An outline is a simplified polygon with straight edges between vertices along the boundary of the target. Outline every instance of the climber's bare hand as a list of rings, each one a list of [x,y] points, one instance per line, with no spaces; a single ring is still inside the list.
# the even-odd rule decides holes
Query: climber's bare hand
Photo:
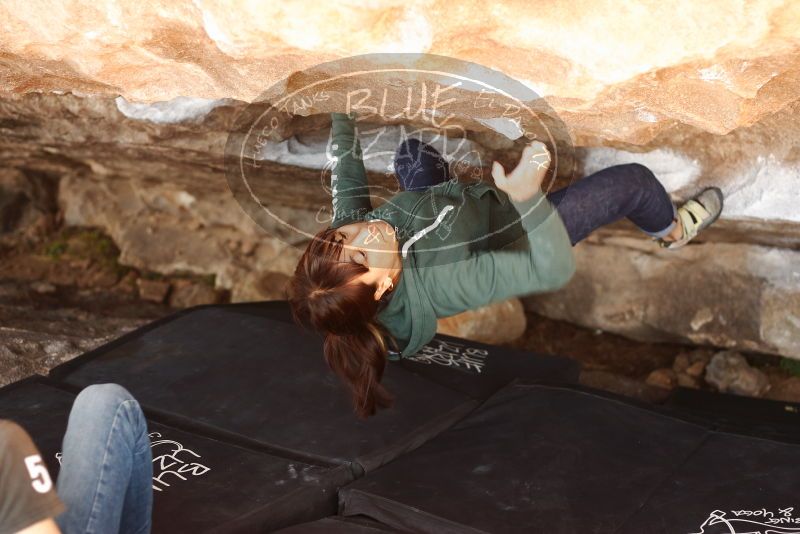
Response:
[[[498,161],[493,161],[492,173],[496,186],[503,191],[514,201],[521,202],[529,199],[541,189],[542,182],[551,162],[551,156],[545,144],[539,141],[533,141],[524,149],[519,162],[512,172],[507,175],[502,165]]]

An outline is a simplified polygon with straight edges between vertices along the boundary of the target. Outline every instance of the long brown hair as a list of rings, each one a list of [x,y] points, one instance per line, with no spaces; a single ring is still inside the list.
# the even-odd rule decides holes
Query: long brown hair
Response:
[[[336,241],[336,229],[328,228],[318,233],[311,241],[303,254],[287,287],[287,295],[293,319],[297,324],[324,334],[325,338],[323,349],[326,362],[350,390],[356,414],[362,419],[373,415],[381,408],[389,408],[393,403],[393,396],[380,384],[387,361],[387,339],[397,348],[396,342],[377,319],[377,315],[388,300],[387,292],[379,302],[374,299],[376,287],[360,282],[348,283],[355,277],[367,272],[368,268],[357,263],[341,260],[342,243]]]

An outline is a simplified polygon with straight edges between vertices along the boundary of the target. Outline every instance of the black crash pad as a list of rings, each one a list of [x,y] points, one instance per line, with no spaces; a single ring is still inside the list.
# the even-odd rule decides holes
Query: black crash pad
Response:
[[[475,400],[396,367],[385,372],[384,383],[397,397],[396,408],[364,421],[355,418],[348,394],[328,368],[322,356],[322,338],[295,325],[221,307],[204,307],[128,334],[50,372],[54,379],[77,386],[113,381],[125,387],[146,407],[166,417],[235,439],[311,462],[323,462],[333,465],[350,464],[357,470],[375,467],[427,440],[474,408]]]
[[[273,303],[209,306],[184,311],[141,328],[53,370],[50,377],[77,386],[113,381],[126,387],[146,407],[163,416],[215,433],[311,461],[354,465],[358,469],[371,470],[430,439],[475,408],[477,401],[514,379],[512,368],[500,361],[504,355],[501,348],[493,349],[497,372],[471,373],[455,368],[417,362],[387,366],[383,382],[396,397],[396,406],[362,422],[354,416],[348,395],[322,358],[322,337],[290,322],[285,305]],[[542,365],[520,366],[529,379],[557,376],[560,369],[575,375],[575,366],[566,359],[540,358]],[[519,352],[510,356],[529,360],[538,358],[531,353]]]
[[[389,364],[396,365],[434,382],[465,394],[473,398],[483,400],[515,380],[532,381],[544,381],[558,383],[578,383],[581,365],[577,360],[553,355],[537,353],[482,343],[444,334],[436,334],[433,340],[427,344],[415,355]],[[287,300],[240,303],[225,305],[228,310],[277,320],[293,324]]]
[[[276,531],[276,534],[383,534],[389,532],[397,532],[396,530],[368,518],[359,518],[334,516],[311,522],[297,525]]]
[[[484,400],[515,380],[528,382],[543,381],[562,384],[579,382],[580,364],[577,360],[551,355],[541,354],[491,345],[441,334],[437,334],[433,340],[427,344],[415,355],[401,360],[394,364],[434,382],[460,392],[475,399]]]
[[[654,534],[691,533],[718,534],[743,533],[786,534],[800,532],[800,507],[796,506],[800,490],[800,445],[726,433],[712,432],[698,449],[666,480],[649,497],[645,506],[618,531],[622,534]]]
[[[335,513],[337,487],[353,479],[352,473],[345,467],[331,468],[279,457],[185,431],[148,419],[148,427],[153,445],[154,467],[154,493],[153,532],[249,532],[269,530],[319,518]],[[52,477],[57,478],[59,463],[56,455],[60,450],[70,410],[75,396],[39,378],[32,378],[0,389],[0,418],[13,420],[26,429],[42,453]]]
[[[664,405],[686,420],[698,422],[717,430],[728,431],[800,444],[800,403],[761,399],[730,394],[723,394],[711,391],[679,387],[674,389]]]
[[[584,532],[676,533],[703,532],[708,534],[727,531],[700,528],[713,512],[767,508],[775,510],[792,506],[800,489],[797,466],[800,462],[800,447],[751,437],[721,433],[589,388],[536,385],[514,385],[495,395],[473,414],[423,446],[340,490],[340,515],[364,514],[395,528],[420,532],[546,532],[550,534]]]

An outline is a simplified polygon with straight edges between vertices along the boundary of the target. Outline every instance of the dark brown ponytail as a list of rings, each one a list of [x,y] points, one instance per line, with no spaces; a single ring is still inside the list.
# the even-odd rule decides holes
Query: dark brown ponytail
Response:
[[[343,246],[335,241],[335,231],[329,228],[320,232],[314,237],[301,257],[288,287],[288,298],[294,321],[301,326],[315,330],[325,335],[324,357],[331,370],[336,373],[351,393],[355,412],[362,419],[392,405],[394,399],[381,383],[387,360],[387,339],[396,349],[396,344],[376,316],[385,302],[374,300],[375,287],[359,282],[348,283],[355,277],[369,270],[361,264],[338,260]]]

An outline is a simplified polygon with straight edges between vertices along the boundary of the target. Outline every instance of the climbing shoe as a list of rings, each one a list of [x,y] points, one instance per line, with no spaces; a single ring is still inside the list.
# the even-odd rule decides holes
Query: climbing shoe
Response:
[[[698,235],[698,233],[715,222],[721,213],[723,206],[723,193],[718,187],[709,187],[687,201],[677,209],[678,221],[682,228],[683,234],[680,240],[674,241],[665,240],[657,237],[656,240],[662,248],[676,249],[684,246]]]

